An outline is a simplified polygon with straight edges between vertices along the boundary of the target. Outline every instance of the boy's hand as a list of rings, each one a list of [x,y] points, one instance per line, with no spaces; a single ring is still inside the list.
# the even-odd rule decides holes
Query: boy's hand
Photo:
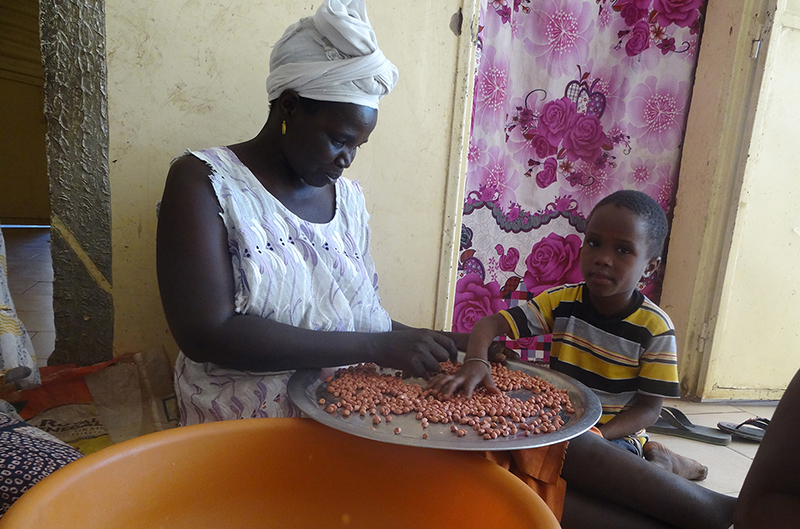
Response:
[[[466,358],[461,368],[453,375],[440,376],[434,379],[428,384],[428,388],[438,392],[445,398],[452,396],[457,390],[462,390],[467,398],[471,397],[476,386],[483,385],[489,393],[501,393],[494,384],[487,358],[490,348],[495,337],[510,333],[510,328],[504,316],[500,314],[494,314],[480,319],[472,329],[467,346]],[[481,359],[484,361],[474,361],[469,359]]]
[[[650,426],[655,423],[659,416],[663,399],[659,397],[642,394],[637,394],[637,403],[627,410],[620,413],[606,423],[598,427],[606,439],[616,439],[635,434],[642,429]]]
[[[471,397],[474,390],[478,385],[482,385],[490,393],[500,393],[500,391],[494,384],[492,377],[490,368],[482,362],[466,362],[454,375],[441,375],[431,380],[428,385],[428,389],[438,392],[445,398],[450,398],[458,389],[462,390],[467,398]]]

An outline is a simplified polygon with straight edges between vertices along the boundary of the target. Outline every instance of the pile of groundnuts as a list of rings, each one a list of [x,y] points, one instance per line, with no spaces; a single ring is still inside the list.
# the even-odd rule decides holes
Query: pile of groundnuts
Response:
[[[329,413],[346,419],[352,415],[372,416],[373,429],[382,423],[391,423],[393,415],[415,413],[423,429],[422,439],[428,439],[424,430],[430,423],[451,424],[451,432],[458,437],[464,436],[470,428],[484,439],[488,440],[516,435],[520,431],[526,436],[556,432],[564,423],[559,412],[574,413],[574,409],[565,390],[560,390],[538,377],[511,370],[498,363],[493,363],[491,369],[495,385],[503,392],[523,389],[531,392],[532,396],[525,401],[504,394],[492,394],[478,387],[470,398],[457,394],[447,399],[429,390],[423,390],[419,384],[408,384],[400,374],[379,373],[376,364],[367,363],[340,369],[326,380],[326,389],[335,399],[328,401],[320,397],[319,404]],[[442,373],[453,374],[461,364],[448,362],[441,363]],[[400,435],[401,429],[395,428],[393,433]]]

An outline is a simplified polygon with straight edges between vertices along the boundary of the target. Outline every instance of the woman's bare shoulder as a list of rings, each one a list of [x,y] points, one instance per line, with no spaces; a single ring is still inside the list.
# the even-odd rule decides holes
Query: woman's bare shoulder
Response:
[[[161,212],[172,211],[179,213],[178,217],[171,220],[178,222],[181,218],[186,221],[187,213],[206,214],[215,217],[219,207],[210,177],[212,170],[205,162],[192,154],[187,153],[173,160],[168,173],[161,202]]]
[[[212,171],[206,162],[188,152],[174,159],[170,166],[167,184],[190,185],[193,183],[206,182]]]

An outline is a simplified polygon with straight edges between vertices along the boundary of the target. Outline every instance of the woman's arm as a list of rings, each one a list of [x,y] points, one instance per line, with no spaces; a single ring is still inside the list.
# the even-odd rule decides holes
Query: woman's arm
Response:
[[[468,333],[464,333],[441,331],[435,331],[440,335],[451,340],[455,345],[458,351],[466,351],[467,346],[470,334]],[[392,330],[405,330],[414,329],[414,328],[399,322],[392,320]]]
[[[441,331],[436,331],[443,336],[452,340],[456,346],[459,351],[466,351],[470,334],[468,333],[464,333]]]
[[[326,332],[307,330],[249,315],[236,314],[234,303],[235,288],[226,230],[219,213],[220,207],[208,176],[211,170],[194,156],[184,156],[176,161],[170,169],[160,209],[157,238],[157,271],[162,303],[168,323],[178,345],[189,358],[199,362],[209,362],[235,369],[263,371],[334,366],[367,361],[420,374],[438,369],[438,362],[446,360],[455,352],[455,343],[443,336],[430,330],[408,329],[384,333]]]

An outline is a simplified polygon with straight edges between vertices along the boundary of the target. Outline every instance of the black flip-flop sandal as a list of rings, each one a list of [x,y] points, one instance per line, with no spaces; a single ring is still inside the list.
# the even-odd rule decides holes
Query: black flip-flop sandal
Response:
[[[728,445],[731,441],[731,436],[717,429],[693,424],[679,409],[665,406],[661,411],[660,416],[656,423],[645,430],[649,432],[685,438],[717,445]]]
[[[717,426],[721,430],[745,439],[759,442],[762,440],[770,421],[768,418],[758,418],[749,419],[739,424],[727,422],[718,422]]]

